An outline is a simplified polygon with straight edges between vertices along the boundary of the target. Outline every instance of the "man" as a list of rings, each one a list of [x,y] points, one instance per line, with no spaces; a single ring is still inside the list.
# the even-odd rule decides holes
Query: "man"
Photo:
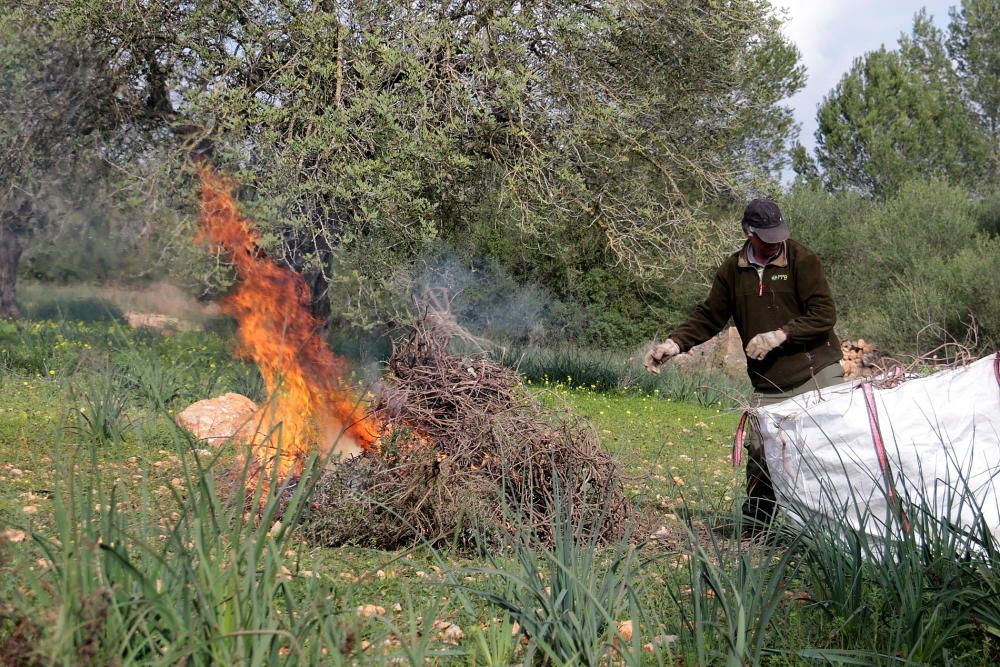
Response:
[[[717,272],[709,295],[669,337],[666,342],[653,346],[645,356],[644,365],[650,372],[659,373],[661,365],[669,359],[715,336],[732,317],[745,347],[748,373],[754,388],[753,404],[757,407],[769,405],[803,393],[843,382],[840,344],[833,330],[836,319],[835,307],[818,257],[803,245],[789,238],[789,230],[776,203],[766,199],[754,199],[745,209],[742,224],[747,239],[742,248],[727,259]],[[747,499],[742,512],[756,522],[769,522],[775,510],[775,500],[759,430],[752,428],[748,431]]]

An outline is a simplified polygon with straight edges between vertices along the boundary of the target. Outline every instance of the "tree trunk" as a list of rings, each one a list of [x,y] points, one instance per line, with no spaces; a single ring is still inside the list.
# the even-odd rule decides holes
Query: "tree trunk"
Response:
[[[326,340],[330,332],[330,322],[332,311],[328,293],[329,283],[322,271],[315,270],[306,272],[304,278],[311,291],[312,300],[309,306],[310,313],[316,318],[320,326],[317,333]]]
[[[0,319],[20,319],[21,314],[16,301],[16,286],[17,268],[22,252],[22,244],[13,230],[0,226]]]

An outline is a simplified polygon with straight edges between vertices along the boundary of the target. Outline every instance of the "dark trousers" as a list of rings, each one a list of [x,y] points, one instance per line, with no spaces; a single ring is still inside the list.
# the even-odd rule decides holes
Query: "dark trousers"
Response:
[[[743,506],[743,513],[760,521],[769,521],[773,516],[776,506],[775,495],[767,465],[762,434],[754,417],[747,428],[745,441],[747,449],[747,499]],[[783,392],[756,392],[752,398],[753,407],[765,407],[817,389],[822,389],[842,383],[844,379],[843,369],[840,363],[834,363],[822,369],[803,384]]]

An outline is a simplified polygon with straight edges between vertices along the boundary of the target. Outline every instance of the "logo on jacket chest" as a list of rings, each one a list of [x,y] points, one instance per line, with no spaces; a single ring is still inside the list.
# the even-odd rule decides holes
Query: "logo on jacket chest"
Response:
[[[782,273],[780,274],[774,274],[770,277],[772,281],[788,281],[788,273]]]

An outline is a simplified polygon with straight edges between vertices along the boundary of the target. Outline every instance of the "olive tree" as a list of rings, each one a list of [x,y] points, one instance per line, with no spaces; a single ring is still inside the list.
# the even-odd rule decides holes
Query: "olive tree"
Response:
[[[147,105],[141,91],[122,70],[114,45],[99,43],[92,34],[74,32],[67,24],[53,19],[54,4],[29,2],[18,3],[0,18],[0,317],[19,317],[15,290],[19,260],[29,242],[60,227],[67,211],[100,207],[99,197],[110,201],[109,188],[121,186],[122,177],[111,165],[124,165],[144,139],[137,134],[138,119],[145,117]]]
[[[459,243],[479,224],[508,230],[544,253],[554,237],[568,239],[567,230],[586,230],[581,236],[603,247],[602,262],[644,284],[669,281],[717,255],[713,241],[719,231],[703,211],[711,201],[741,198],[747,190],[775,176],[795,130],[790,111],[780,103],[803,84],[797,51],[781,34],[773,8],[759,0],[607,0],[599,3],[543,0],[440,0],[416,3],[399,0],[259,0],[237,3],[218,0],[160,3],[143,0],[68,0],[53,4],[47,19],[113,47],[113,70],[128,90],[141,91],[148,142],[183,146],[164,166],[183,173],[191,147],[211,152],[214,163],[237,177],[245,205],[263,228],[266,251],[307,275],[322,311],[330,281],[353,282],[356,295],[343,303],[359,312],[392,289],[403,269],[436,243]],[[191,183],[182,176],[177,194],[189,195]]]

